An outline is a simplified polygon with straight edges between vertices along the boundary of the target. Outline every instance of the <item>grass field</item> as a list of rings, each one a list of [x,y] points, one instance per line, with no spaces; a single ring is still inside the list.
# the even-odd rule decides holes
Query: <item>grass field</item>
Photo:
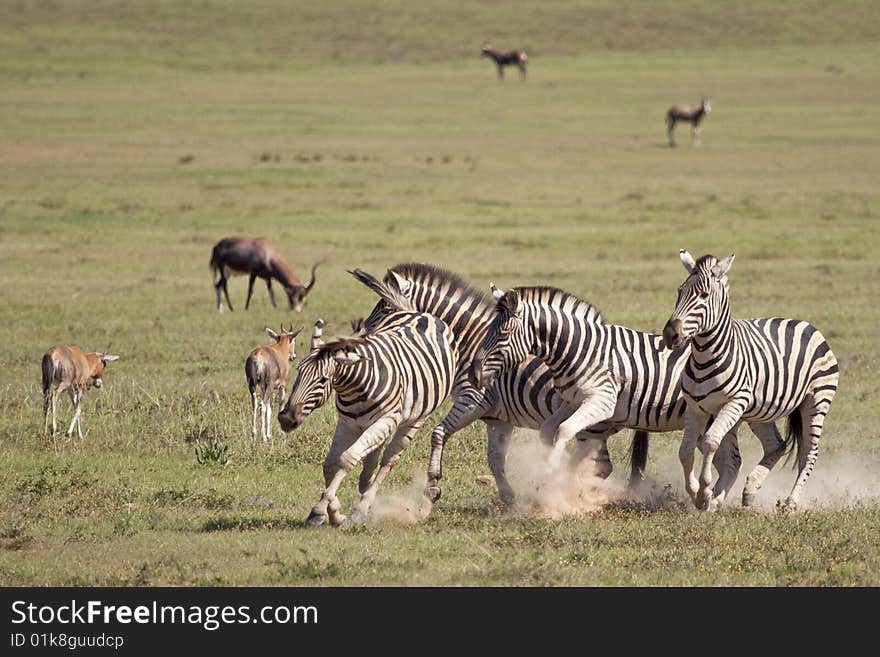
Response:
[[[880,585],[880,401],[879,388],[880,217],[880,16],[873,2],[659,2],[379,3],[177,2],[72,2],[3,3],[0,120],[0,360],[0,584],[149,585]],[[411,525],[383,518],[352,530],[306,530],[302,523],[321,491],[321,464],[336,418],[326,407],[298,431],[267,447],[251,445],[243,362],[250,349],[266,342],[262,327],[291,321],[309,328],[320,315],[337,334],[376,300],[344,271],[357,266],[377,274],[399,261],[426,261],[454,270],[476,285],[554,284],[593,301],[610,321],[659,332],[670,313],[683,275],[676,251],[683,246],[693,253],[738,254],[731,276],[733,311],[739,317],[794,316],[820,327],[840,361],[840,389],[826,424],[819,463],[804,492],[811,508],[791,516],[737,508],[744,472],[724,512],[706,516],[683,505],[677,434],[655,436],[647,476],[666,504],[617,503],[591,515],[553,519],[498,513],[494,491],[474,482],[486,470],[484,426],[476,424],[455,437],[446,450],[444,496],[428,519]],[[317,258],[328,258],[303,314],[273,309],[259,283],[249,312],[243,312],[246,282],[235,278],[229,286],[236,313],[216,314],[208,261],[213,243],[227,234],[267,235],[303,277]],[[39,358],[55,342],[121,354],[106,373],[104,390],[86,393],[83,440],[54,440],[42,434]],[[703,123],[703,146],[695,149],[681,125],[677,150],[666,146],[663,112],[673,102],[695,102],[710,93],[714,111]],[[477,56],[484,40],[530,51],[529,81],[497,83],[492,63]],[[403,495],[427,464],[429,429],[424,429],[385,488]],[[194,439],[219,437],[232,453],[226,466],[196,461]],[[762,496],[767,510],[795,476],[779,465]],[[610,441],[616,481],[623,477],[628,438],[623,432]],[[742,430],[746,473],[760,457],[757,438]],[[342,487],[346,504],[355,500],[355,476]],[[516,444],[527,447],[536,437],[522,431]]]

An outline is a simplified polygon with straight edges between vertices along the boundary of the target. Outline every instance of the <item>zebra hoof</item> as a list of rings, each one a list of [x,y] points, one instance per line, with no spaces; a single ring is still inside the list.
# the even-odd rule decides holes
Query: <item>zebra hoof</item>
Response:
[[[366,513],[358,509],[354,509],[351,514],[344,525],[344,526],[361,525],[366,525],[367,517]]]
[[[328,516],[312,511],[308,517],[306,521],[306,527],[318,527],[325,523]]]
[[[755,493],[749,493],[743,492],[742,499],[742,507],[751,507],[754,503],[756,495]]]
[[[791,513],[797,510],[797,503],[789,499],[784,500],[778,500],[776,506],[777,510],[782,513]]]
[[[439,501],[441,497],[441,490],[439,486],[433,485],[427,487],[425,491],[426,496],[432,504],[433,504]]]

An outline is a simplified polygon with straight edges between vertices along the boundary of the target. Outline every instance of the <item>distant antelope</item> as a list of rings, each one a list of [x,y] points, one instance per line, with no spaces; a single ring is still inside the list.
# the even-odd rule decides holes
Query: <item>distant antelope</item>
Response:
[[[252,440],[257,440],[257,408],[261,403],[261,432],[264,443],[271,438],[271,393],[277,393],[277,403],[280,407],[286,393],[286,388],[289,375],[289,363],[295,359],[295,339],[302,329],[294,331],[292,326],[286,331],[282,324],[280,333],[276,333],[267,326],[265,330],[269,337],[275,340],[275,344],[254,349],[246,359],[245,370],[248,386],[251,395],[253,415],[252,426]]]
[[[259,277],[265,280],[272,305],[277,307],[272,286],[272,279],[278,280],[287,293],[290,308],[298,312],[302,310],[303,304],[315,282],[315,272],[320,262],[314,264],[311,271],[311,279],[308,285],[303,285],[269,240],[264,237],[253,238],[243,237],[228,237],[218,242],[213,249],[210,264],[213,271],[219,278],[214,285],[216,290],[218,311],[222,312],[221,291],[225,294],[226,302],[230,310],[233,310],[228,295],[227,283],[229,275],[242,274],[249,274],[248,292],[245,309],[249,307],[255,279]]]
[[[486,44],[481,51],[482,56],[488,57],[494,60],[497,66],[497,71],[499,80],[504,80],[504,74],[503,70],[505,66],[518,66],[523,81],[526,77],[526,65],[528,57],[525,51],[500,51],[492,49],[490,44]]]
[[[49,349],[41,359],[44,424],[44,430],[48,432],[49,408],[51,403],[52,423],[52,435],[57,432],[56,410],[58,397],[67,389],[74,409],[74,417],[66,435],[70,436],[76,427],[80,439],[82,436],[80,421],[82,409],[81,403],[86,387],[90,384],[97,388],[103,385],[103,371],[107,363],[117,360],[120,356],[98,353],[84,353],[79,347],[56,345]],[[54,384],[55,391],[50,390]]]
[[[668,109],[666,116],[669,142],[672,148],[676,145],[673,132],[676,122],[684,122],[692,124],[692,143],[699,144],[700,129],[699,125],[705,115],[709,114],[712,110],[710,100],[711,99],[703,97],[699,105],[674,105]]]

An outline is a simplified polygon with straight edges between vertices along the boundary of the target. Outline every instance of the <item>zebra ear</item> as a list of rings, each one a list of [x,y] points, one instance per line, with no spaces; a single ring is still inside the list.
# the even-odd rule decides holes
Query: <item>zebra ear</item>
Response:
[[[712,272],[715,277],[719,279],[724,278],[731,267],[735,258],[735,254],[731,254],[730,256],[720,261],[712,268]]]
[[[324,321],[319,318],[315,323],[311,340],[310,345],[311,349],[313,350],[323,345],[323,340],[321,339],[324,325]]]
[[[696,263],[692,255],[688,251],[684,249],[680,249],[679,253],[681,261],[684,267],[688,273],[693,273]]]
[[[500,291],[493,282],[490,282],[490,288],[492,295],[496,302],[500,300],[503,296],[503,292]]]
[[[513,289],[511,289],[500,298],[498,302],[499,309],[509,317],[514,317],[519,314],[520,306],[520,298],[517,292]]]
[[[392,277],[400,293],[408,297],[411,287],[411,282],[394,271],[389,269],[388,272]]]
[[[358,333],[365,331],[365,321],[363,317],[350,320],[350,324],[353,332]]]

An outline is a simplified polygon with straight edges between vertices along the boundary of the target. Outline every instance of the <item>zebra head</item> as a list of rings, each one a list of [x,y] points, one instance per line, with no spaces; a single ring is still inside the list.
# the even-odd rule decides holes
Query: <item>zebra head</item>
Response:
[[[490,387],[497,376],[501,373],[515,367],[527,357],[532,342],[531,327],[525,320],[525,305],[517,291],[512,289],[502,295],[493,294],[497,300],[496,314],[489,326],[485,337],[476,352],[469,373],[471,384],[479,388]]]
[[[711,255],[706,255],[695,261],[688,251],[681,249],[680,254],[681,261],[689,275],[679,288],[676,306],[663,331],[663,338],[666,346],[672,350],[695,336],[709,331],[717,325],[726,311],[728,304],[728,283],[727,274],[735,258],[734,253],[721,261]]]
[[[341,338],[325,343],[320,339],[324,323],[320,319],[316,322],[311,343],[311,350],[301,361],[287,402],[278,417],[282,430],[289,432],[299,427],[312,412],[325,404],[331,396],[336,376],[348,366],[363,361],[364,357],[358,353],[358,348],[363,344],[363,340],[356,338]]]

